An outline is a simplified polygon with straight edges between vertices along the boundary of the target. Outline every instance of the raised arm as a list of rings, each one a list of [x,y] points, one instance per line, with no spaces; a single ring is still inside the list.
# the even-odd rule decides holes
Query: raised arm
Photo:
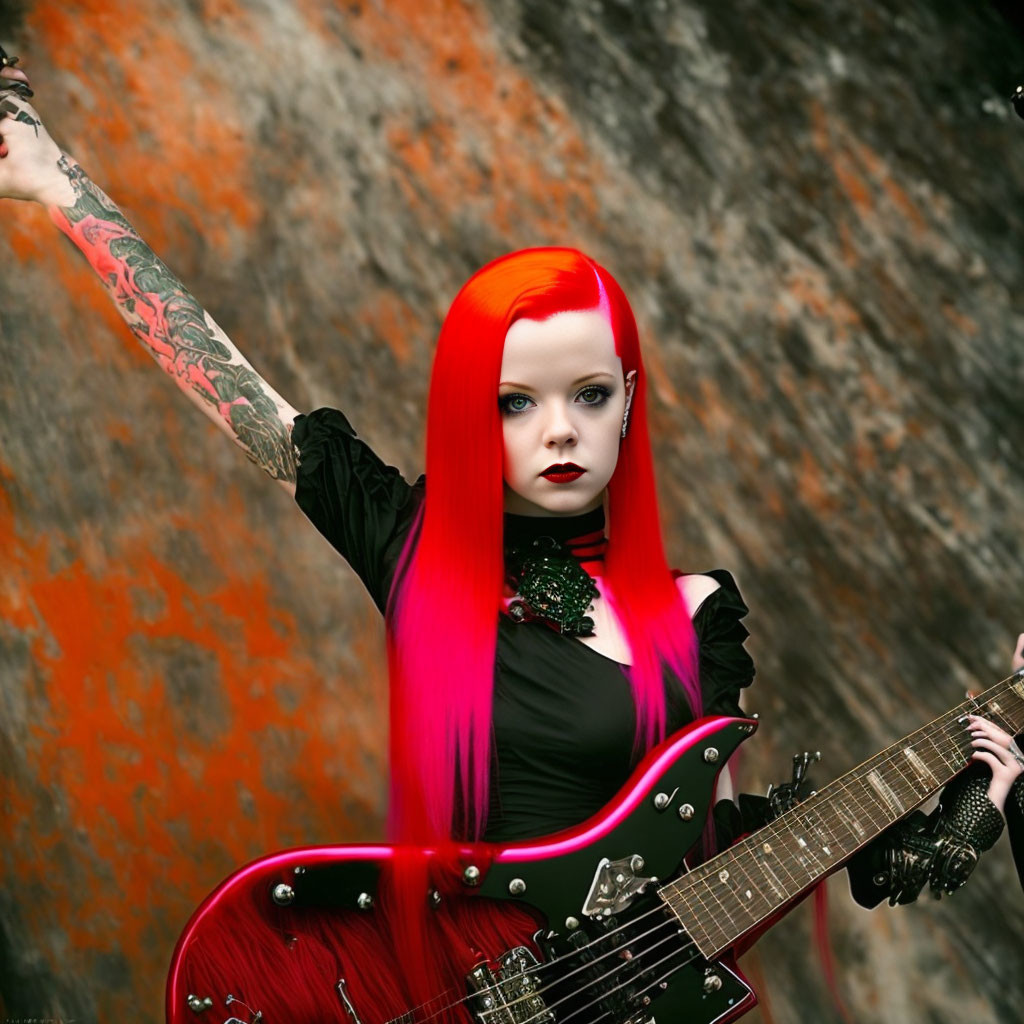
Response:
[[[8,88],[0,92],[0,197],[37,201],[46,207],[52,220],[82,252],[100,278],[135,337],[186,394],[212,420],[239,445],[251,460],[294,494],[295,471],[291,427],[297,412],[260,376],[197,300],[143,241],[111,199],[84,172],[80,165],[53,142],[33,107],[18,93]],[[3,78],[24,77],[13,68],[3,68]]]

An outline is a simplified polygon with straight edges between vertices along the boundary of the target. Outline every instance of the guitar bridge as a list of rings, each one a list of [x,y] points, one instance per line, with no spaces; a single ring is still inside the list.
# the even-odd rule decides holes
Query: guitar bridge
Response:
[[[478,1020],[484,1024],[546,1024],[554,1020],[554,1014],[546,1006],[540,991],[539,962],[529,949],[521,946],[506,952],[497,963],[487,962],[478,965],[466,976],[470,992],[469,1004]]]

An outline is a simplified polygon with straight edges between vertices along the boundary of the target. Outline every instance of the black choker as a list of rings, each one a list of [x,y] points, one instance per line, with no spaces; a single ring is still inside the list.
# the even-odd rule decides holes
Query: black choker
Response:
[[[505,519],[505,548],[507,584],[516,592],[508,607],[508,614],[517,622],[540,621],[561,633],[573,636],[594,636],[594,621],[586,613],[600,593],[581,561],[599,571],[606,543],[603,534],[604,512],[601,506],[591,512],[569,517],[529,517],[506,514]]]

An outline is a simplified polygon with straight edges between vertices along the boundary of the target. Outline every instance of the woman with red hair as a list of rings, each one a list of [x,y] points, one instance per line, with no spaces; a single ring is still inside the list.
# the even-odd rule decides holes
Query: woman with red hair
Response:
[[[620,287],[606,269],[573,248],[537,248],[502,256],[478,271],[457,294],[441,329],[430,387],[425,477],[410,485],[358,438],[342,414],[329,408],[302,415],[273,390],[132,229],[115,205],[51,139],[17,83],[28,79],[8,66],[1,73],[14,87],[0,94],[0,195],[39,201],[95,268],[136,337],[198,406],[273,478],[294,493],[300,507],[360,575],[386,619],[391,686],[390,825],[393,838],[424,845],[456,838],[515,839],[555,832],[592,816],[616,793],[645,749],[704,713],[740,716],[740,691],[752,681],[753,666],[743,647],[745,606],[729,573],[675,575],[664,562],[646,414],[646,382],[633,314]],[[1009,735],[979,718],[972,723],[977,759],[992,771],[968,780],[984,804],[950,795],[944,811],[914,832],[981,849],[995,842],[1007,793],[1023,769]],[[865,901],[913,898],[924,884],[949,890],[964,879],[945,877],[941,863],[908,879],[907,857],[892,839],[872,850]],[[766,820],[779,808],[750,801],[746,820],[726,803],[719,820],[731,834]],[[963,826],[949,819],[962,804],[975,816]]]
[[[625,780],[633,755],[703,710],[739,714],[738,695],[754,672],[742,648],[744,608],[728,576],[673,579],[663,555],[645,411],[646,387],[634,319],[624,295],[609,273],[574,249],[526,250],[497,259],[474,275],[456,297],[442,327],[433,368],[427,428],[427,480],[423,502],[408,496],[394,531],[405,543],[397,575],[385,569],[392,685],[392,819],[399,834],[422,838],[455,828],[459,834],[511,838],[552,832],[595,813]],[[321,418],[296,423],[295,440],[302,452],[297,499],[314,521],[330,530],[331,513],[323,508],[323,494],[347,493],[349,482]],[[715,623],[717,645],[705,645],[704,696],[698,683],[697,647],[687,603],[695,610],[718,589],[698,623]],[[379,516],[359,508],[346,517],[358,524]],[[667,700],[661,667],[668,666],[675,681]],[[605,544],[605,494],[613,543]],[[331,459],[329,484],[319,477]],[[632,693],[622,687],[625,664]],[[351,561],[352,546],[337,544]]]

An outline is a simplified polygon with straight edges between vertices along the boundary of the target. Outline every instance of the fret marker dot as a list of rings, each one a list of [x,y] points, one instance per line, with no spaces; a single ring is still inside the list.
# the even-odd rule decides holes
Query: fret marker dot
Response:
[[[718,876],[720,881],[723,883],[727,882],[730,876],[728,870],[722,869],[724,870],[720,871]]]

